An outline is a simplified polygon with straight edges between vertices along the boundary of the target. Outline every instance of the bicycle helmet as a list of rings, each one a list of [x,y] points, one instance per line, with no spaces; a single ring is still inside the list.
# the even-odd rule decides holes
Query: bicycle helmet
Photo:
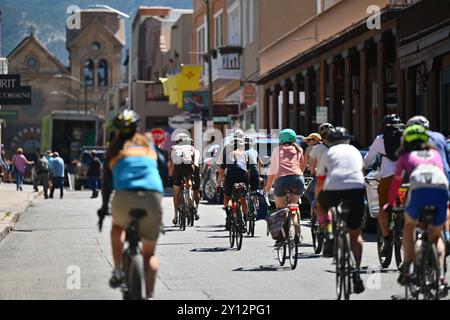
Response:
[[[424,127],[425,129],[429,130],[430,128],[430,124],[427,118],[423,116],[419,115],[417,116],[415,116],[408,120],[407,125],[407,127],[414,125],[420,125]]]
[[[255,144],[254,143],[254,137],[250,135],[245,135],[244,138],[245,143],[251,145]]]
[[[288,143],[292,143],[296,142],[297,136],[295,131],[291,129],[285,129],[281,131],[279,136],[280,144]]]
[[[244,138],[244,132],[240,129],[236,129],[234,132],[234,138],[240,138],[240,139]]]
[[[392,125],[401,124],[402,122],[400,117],[396,114],[391,114],[384,116],[380,124],[381,130],[381,131],[385,131],[384,130],[387,125]]]
[[[177,144],[183,141],[187,138],[189,138],[189,136],[185,133],[180,133],[175,136],[175,141]]]
[[[236,137],[233,139],[234,145],[237,148],[243,148],[245,145],[245,143],[243,139]]]
[[[335,127],[337,128],[330,129],[330,131],[328,134],[328,140],[332,145],[339,144],[348,142],[352,138],[351,137],[347,129],[343,127]]]
[[[122,133],[129,134],[127,133],[132,133],[136,131],[139,123],[140,121],[140,117],[135,111],[127,109],[126,109],[120,113],[114,118],[113,123],[114,127],[120,131]]]
[[[412,143],[417,142],[427,143],[429,139],[429,136],[427,130],[423,126],[416,124],[415,124],[411,126],[407,128],[406,128],[403,134],[403,138],[404,142],[408,143]]]
[[[324,123],[320,125],[318,129],[318,133],[322,136],[325,132],[329,131],[329,130],[334,128],[332,124],[328,123]]]

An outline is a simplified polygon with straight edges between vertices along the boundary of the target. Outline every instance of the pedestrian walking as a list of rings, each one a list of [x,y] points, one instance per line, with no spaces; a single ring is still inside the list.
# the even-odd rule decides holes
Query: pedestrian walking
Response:
[[[88,170],[86,174],[90,188],[92,189],[92,194],[91,199],[93,198],[97,198],[99,193],[98,191],[100,176],[102,168],[102,164],[98,157],[97,158],[97,154],[95,150],[94,149],[91,153],[91,162],[90,162]]]
[[[36,175],[36,189],[38,189],[38,186],[42,184],[43,186],[45,199],[48,199],[48,191],[49,171],[50,171],[49,167],[49,163],[44,154],[38,154],[38,159],[35,165]]]
[[[64,162],[62,158],[60,157],[58,152],[53,152],[53,157],[50,163],[51,167],[52,177],[52,186],[50,190],[50,198],[53,198],[54,192],[56,188],[60,188],[60,199],[64,198],[63,197],[64,191]]]
[[[23,187],[24,177],[27,169],[27,165],[32,165],[35,163],[27,160],[23,153],[23,149],[18,147],[17,151],[12,160],[12,164],[14,168],[14,172],[16,177],[16,181],[17,191],[23,191]]]

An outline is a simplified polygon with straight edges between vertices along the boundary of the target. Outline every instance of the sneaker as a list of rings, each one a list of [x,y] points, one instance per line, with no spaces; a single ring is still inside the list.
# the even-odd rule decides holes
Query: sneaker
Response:
[[[353,291],[355,294],[359,294],[365,291],[363,280],[360,277],[359,271],[354,271],[353,276]]]
[[[121,287],[122,283],[123,283],[124,277],[121,271],[116,271],[115,269],[112,273],[112,275],[109,282],[111,288],[117,288]]]
[[[334,240],[332,239],[326,239],[324,244],[323,251],[323,257],[328,258],[330,258],[334,257]]]
[[[411,283],[414,282],[414,275],[410,269],[411,269],[411,264],[404,263],[402,267],[402,269],[398,278],[397,281],[401,286],[405,286],[407,283]]]
[[[448,294],[448,285],[444,277],[439,280],[439,285],[438,290],[440,299],[441,298],[445,298]]]

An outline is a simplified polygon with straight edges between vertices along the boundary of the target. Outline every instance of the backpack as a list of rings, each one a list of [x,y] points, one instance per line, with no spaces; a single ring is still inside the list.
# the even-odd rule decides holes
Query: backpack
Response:
[[[175,165],[188,164],[193,164],[194,160],[194,149],[192,146],[188,145],[176,145],[172,147],[171,158],[173,162]]]
[[[44,173],[48,173],[49,171],[49,166],[48,162],[42,159],[38,159],[40,160],[37,160],[35,168],[37,174]]]
[[[434,188],[447,190],[449,185],[448,180],[443,170],[436,166],[432,164],[420,164],[414,169],[409,178],[411,190],[421,188]]]
[[[401,142],[404,128],[404,124],[397,124],[393,125],[386,125],[383,131],[383,136],[385,151],[386,154],[383,156],[394,162],[398,160],[397,152],[401,146]]]

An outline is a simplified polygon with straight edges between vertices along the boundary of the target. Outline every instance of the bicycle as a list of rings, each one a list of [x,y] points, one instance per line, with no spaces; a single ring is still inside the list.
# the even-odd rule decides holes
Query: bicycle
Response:
[[[428,236],[428,227],[432,224],[437,213],[437,208],[433,206],[427,206],[422,209],[419,225],[416,230],[416,245],[420,241],[415,257],[415,272],[416,278],[408,280],[405,286],[405,295],[407,300],[410,296],[418,300],[422,294],[424,300],[438,300],[447,294],[447,287],[443,293],[440,289],[440,273],[439,256],[436,243],[431,243]]]
[[[277,256],[280,266],[284,266],[287,257],[289,259],[290,265],[292,270],[295,270],[297,265],[298,259],[298,248],[302,240],[301,232],[300,219],[300,211],[298,203],[289,203],[286,207],[278,212],[279,215],[281,211],[284,212],[285,221],[282,232],[283,232],[283,239],[276,242],[275,246],[277,251]],[[285,190],[286,194],[286,198],[290,201],[290,197],[292,190]]]
[[[248,202],[249,206],[247,218],[247,224],[248,222],[247,229],[247,235],[253,237],[254,237],[255,228],[257,213],[258,208],[259,210],[259,204],[258,195],[257,191],[253,191],[249,192]]]
[[[354,271],[354,268],[356,264],[355,260],[351,251],[350,239],[350,235],[347,227],[346,220],[350,211],[350,204],[344,199],[336,206],[331,209],[335,223],[334,235],[335,243],[335,248],[336,278],[336,291],[338,300],[344,299],[349,300],[352,289],[351,282]]]
[[[180,203],[177,211],[178,215],[179,226],[181,231],[185,231],[186,225],[190,226],[194,226],[194,208],[189,204],[193,204],[191,193],[191,189],[186,189],[185,182],[181,185],[180,194]]]
[[[146,297],[146,288],[143,256],[139,244],[140,240],[139,233],[139,220],[148,214],[146,211],[141,209],[132,209],[129,214],[132,218],[132,222],[126,230],[126,235],[124,249],[122,256],[121,267],[124,277],[124,281],[121,289],[124,300],[144,300]]]
[[[389,222],[389,229],[392,235],[392,249],[388,252],[390,252],[386,257],[382,257],[383,239],[379,225],[377,227],[377,248],[379,261],[383,269],[384,268],[388,268],[390,266],[392,259],[392,253],[394,252],[395,259],[398,270],[401,270],[402,268],[404,253],[403,242],[403,235],[404,215],[406,198],[409,188],[409,184],[403,184],[398,192],[397,202],[397,206],[392,209],[388,216]]]
[[[246,197],[247,190],[247,186],[243,183],[237,183],[233,185],[232,194],[232,202],[230,218],[229,239],[230,243],[230,247],[233,248],[236,241],[237,250],[241,250],[244,230],[244,224],[241,206],[240,199]]]

